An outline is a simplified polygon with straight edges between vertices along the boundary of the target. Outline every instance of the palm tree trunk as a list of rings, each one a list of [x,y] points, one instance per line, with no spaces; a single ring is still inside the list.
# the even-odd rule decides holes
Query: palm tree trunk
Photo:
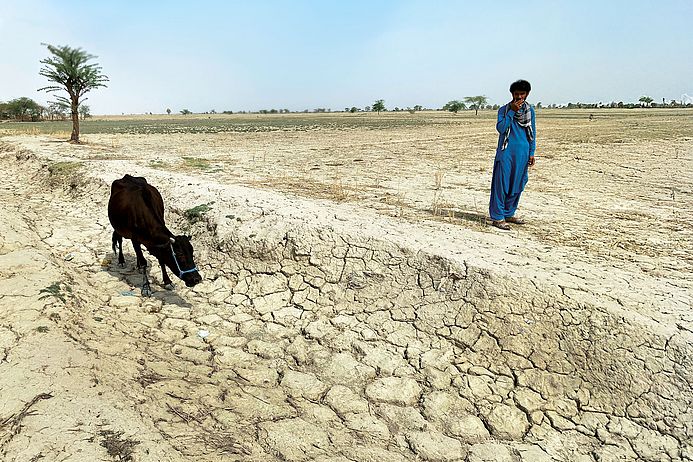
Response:
[[[70,136],[70,143],[79,143],[79,101],[70,93],[70,109],[72,112],[72,133]]]
[[[78,103],[74,98],[71,102],[71,109],[72,123],[73,127],[71,136],[70,141],[72,143],[79,143],[79,124]]]

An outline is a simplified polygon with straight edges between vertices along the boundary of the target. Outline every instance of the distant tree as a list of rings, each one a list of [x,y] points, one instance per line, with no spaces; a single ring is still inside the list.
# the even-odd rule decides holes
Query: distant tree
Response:
[[[354,113],[358,112],[360,110],[356,107],[351,107],[349,110],[349,112]]]
[[[67,116],[67,112],[69,108],[65,104],[55,101],[51,101],[53,102],[48,103],[48,107],[46,109],[46,114],[50,120],[60,119],[64,121]]]
[[[51,104],[57,104],[56,109],[56,111],[58,115],[62,116],[63,119],[66,119],[70,114],[70,106],[62,102],[57,101]]]
[[[180,114],[187,115],[192,114],[192,112],[191,111],[187,109],[184,109],[178,112],[182,113]]]
[[[469,96],[464,98],[464,102],[470,105],[470,109],[475,109],[475,115],[478,115],[478,110],[487,104],[488,98],[482,95],[476,96]]]
[[[364,109],[365,112],[369,112],[371,111],[371,107],[369,106],[365,106]]]
[[[166,111],[168,115],[170,115],[172,111],[171,110],[170,108],[167,108]]]
[[[63,120],[67,118],[68,111],[70,110],[70,106],[64,102],[58,101],[54,101],[49,103],[47,110],[47,112],[51,120],[53,120],[56,118]]]
[[[384,101],[383,99],[379,99],[374,102],[372,106],[372,111],[376,111],[379,115],[380,112],[385,110],[385,106]]]
[[[89,106],[85,104],[81,104],[79,107],[79,113],[81,116],[82,120],[84,120],[89,117],[91,117],[90,111],[90,107]]]
[[[457,100],[451,100],[443,106],[442,110],[458,113],[458,111],[466,109],[466,105],[462,102]]]
[[[643,106],[650,106],[650,105],[653,101],[653,99],[651,97],[647,96],[641,96],[638,101],[642,103]]]
[[[57,84],[40,88],[39,91],[51,92],[64,90],[68,93],[69,98],[58,96],[57,99],[70,104],[73,129],[70,138],[70,142],[79,144],[79,116],[78,109],[81,102],[87,99],[83,96],[93,89],[106,86],[105,82],[108,82],[108,77],[101,73],[102,68],[96,64],[88,64],[88,62],[97,56],[89,54],[80,48],[72,48],[68,46],[56,46],[45,44],[52,56],[39,61],[44,65],[38,74]]]
[[[36,121],[40,119],[42,113],[44,108],[30,98],[26,97],[21,97],[9,101],[6,105],[6,110],[9,116],[21,121],[22,121],[28,118],[32,121]]]
[[[217,113],[215,109],[212,109],[208,112],[211,114],[215,114]]]
[[[424,108],[420,105],[415,105],[414,107],[414,111],[422,111],[423,109]]]

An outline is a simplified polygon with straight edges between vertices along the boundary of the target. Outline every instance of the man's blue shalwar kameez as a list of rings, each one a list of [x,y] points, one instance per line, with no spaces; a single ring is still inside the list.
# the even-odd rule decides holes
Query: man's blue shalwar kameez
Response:
[[[536,139],[535,116],[534,108],[527,104],[531,113],[531,126],[533,135],[530,140],[526,129],[519,124],[515,117],[515,111],[510,109],[510,103],[499,109],[498,113],[497,130],[499,134],[499,139],[495,157],[491,187],[489,211],[491,219],[495,221],[500,221],[514,216],[519,202],[520,196],[528,180],[528,167],[529,157],[534,155],[536,147]],[[510,129],[506,146],[503,150],[504,139],[509,125]]]

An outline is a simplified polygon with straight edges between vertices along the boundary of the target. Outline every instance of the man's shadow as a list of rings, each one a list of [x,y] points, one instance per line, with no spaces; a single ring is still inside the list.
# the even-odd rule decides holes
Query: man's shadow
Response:
[[[123,281],[130,286],[135,286],[135,290],[130,294],[121,293],[122,296],[133,296],[143,298],[154,298],[161,301],[164,304],[172,304],[186,308],[192,308],[191,304],[176,293],[177,282],[173,281],[175,286],[173,290],[165,289],[159,282],[160,277],[152,277],[157,270],[160,276],[161,271],[158,261],[154,260],[153,264],[148,258],[147,272],[151,288],[151,295],[148,297],[142,295],[142,287],[144,280],[144,276],[141,269],[136,268],[136,257],[125,256],[125,265],[122,267],[118,265],[118,258],[116,254],[111,253],[105,257],[109,261],[107,265],[103,265],[102,269],[111,275]],[[181,280],[179,284],[184,284]]]
[[[455,219],[459,219],[475,223],[480,225],[484,225],[488,224],[486,215],[484,214],[474,212],[462,211],[457,209],[441,207],[436,210],[435,216],[442,217],[449,217]],[[431,209],[431,215],[433,212]]]

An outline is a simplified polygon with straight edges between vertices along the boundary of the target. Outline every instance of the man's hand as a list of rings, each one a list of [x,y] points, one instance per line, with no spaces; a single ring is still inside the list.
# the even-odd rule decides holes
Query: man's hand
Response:
[[[524,101],[520,99],[521,100],[515,100],[511,101],[510,106],[511,110],[515,111],[513,112],[518,112]]]
[[[529,157],[528,165],[531,167],[535,165],[535,158],[533,155]]]

